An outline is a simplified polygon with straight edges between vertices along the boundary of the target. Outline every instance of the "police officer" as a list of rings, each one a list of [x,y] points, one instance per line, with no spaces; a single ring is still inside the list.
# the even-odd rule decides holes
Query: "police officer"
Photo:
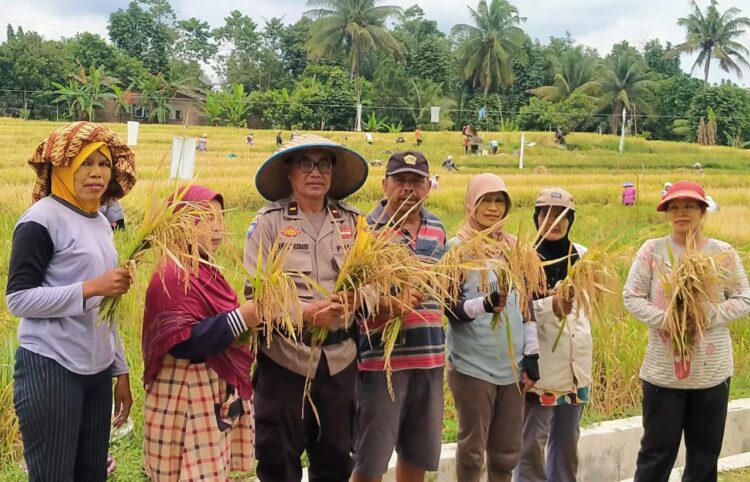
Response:
[[[316,325],[329,327],[329,334],[321,349],[310,350],[308,329],[299,345],[281,336],[273,337],[270,346],[261,342],[254,375],[257,475],[261,481],[300,481],[302,473],[301,456],[305,449],[309,457],[309,480],[348,481],[352,469],[351,452],[356,366],[356,350],[340,294],[324,297],[301,276],[295,276],[305,327]],[[347,248],[352,244],[359,211],[339,201],[360,189],[368,176],[367,162],[357,153],[322,137],[311,135],[297,136],[263,164],[256,175],[256,186],[261,195],[272,202],[260,210],[248,230],[245,243],[244,263],[251,273],[255,271],[261,245],[265,256],[275,241],[291,245],[286,261],[288,271],[303,274],[327,290],[332,290]],[[318,416],[313,415],[309,400],[302,400],[307,373],[313,375],[311,397]],[[252,298],[252,292],[246,288],[247,299]]]

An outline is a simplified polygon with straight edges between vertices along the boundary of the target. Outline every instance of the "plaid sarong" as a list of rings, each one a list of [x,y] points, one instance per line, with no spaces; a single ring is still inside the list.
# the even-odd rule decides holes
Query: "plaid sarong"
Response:
[[[241,400],[234,389],[221,380],[216,373],[204,363],[195,363],[165,355],[162,367],[155,379],[146,389],[144,412],[144,435],[145,469],[151,480],[157,482],[177,482],[201,480],[228,481],[230,471],[253,471],[254,453],[254,432],[252,407],[249,400]]]

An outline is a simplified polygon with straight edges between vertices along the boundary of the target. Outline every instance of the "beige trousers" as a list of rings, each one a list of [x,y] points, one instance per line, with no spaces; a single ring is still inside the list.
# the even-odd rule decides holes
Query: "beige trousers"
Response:
[[[497,385],[458,372],[449,366],[447,370],[449,387],[453,395],[458,421],[458,439],[456,457],[456,474],[458,482],[479,482],[486,453],[488,482],[510,482],[513,470],[519,460],[522,442],[524,399],[517,384]]]

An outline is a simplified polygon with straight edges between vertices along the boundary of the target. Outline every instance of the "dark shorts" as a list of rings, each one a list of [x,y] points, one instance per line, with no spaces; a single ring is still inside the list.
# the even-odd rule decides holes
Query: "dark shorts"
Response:
[[[385,373],[381,371],[373,372],[360,372],[357,377],[356,390],[356,400],[357,404],[354,461],[354,471],[366,477],[381,477],[387,470],[394,447],[401,461],[427,471],[434,471],[438,469],[441,447],[443,407],[443,367],[430,369],[411,369],[392,372],[392,378],[395,400],[391,400],[387,387]]]

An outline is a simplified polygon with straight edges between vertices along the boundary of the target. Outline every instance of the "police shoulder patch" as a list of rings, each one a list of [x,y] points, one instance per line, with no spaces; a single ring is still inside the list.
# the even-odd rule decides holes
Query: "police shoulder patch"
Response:
[[[254,220],[249,226],[247,231],[246,234],[246,239],[249,239],[253,234],[257,226],[257,220]]]

